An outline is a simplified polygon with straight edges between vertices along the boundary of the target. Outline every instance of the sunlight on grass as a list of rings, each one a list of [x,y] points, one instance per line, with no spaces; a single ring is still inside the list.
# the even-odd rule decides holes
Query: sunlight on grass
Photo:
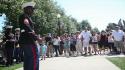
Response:
[[[23,64],[21,63],[19,64],[15,64],[9,67],[4,67],[0,66],[0,70],[14,70],[19,68],[23,66]]]
[[[113,57],[111,58],[107,58],[107,59],[117,66],[122,70],[125,70],[125,57]]]

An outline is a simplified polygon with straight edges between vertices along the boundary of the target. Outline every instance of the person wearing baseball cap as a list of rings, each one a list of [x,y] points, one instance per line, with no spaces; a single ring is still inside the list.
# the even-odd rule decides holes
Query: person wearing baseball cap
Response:
[[[33,23],[33,22],[31,18],[31,17],[34,11],[34,8],[36,3],[34,2],[27,2],[23,4],[22,7],[22,8],[24,12],[21,16],[20,14],[19,20],[19,24],[21,32],[20,38],[19,41],[21,47],[23,47],[24,55],[24,70],[39,70],[39,60],[38,57],[39,59],[38,55],[38,51],[36,43],[36,40],[38,40],[38,37],[36,35],[33,26],[34,28]]]

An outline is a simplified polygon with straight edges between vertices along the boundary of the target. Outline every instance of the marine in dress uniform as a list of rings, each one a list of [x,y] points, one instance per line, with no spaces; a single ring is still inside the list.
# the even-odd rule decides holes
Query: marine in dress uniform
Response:
[[[16,60],[16,63],[19,63],[20,59],[21,61],[20,50],[19,42],[20,32],[20,28],[16,28],[15,31],[15,39],[14,52],[14,56]]]
[[[5,34],[4,37],[3,42],[5,42],[5,51],[6,57],[7,63],[6,61],[6,66],[8,66],[13,64],[13,56],[14,42],[14,34],[12,32],[12,26],[6,26]]]
[[[20,15],[19,19],[19,23],[21,31],[20,39],[19,42],[23,48],[24,54],[24,70],[39,70],[39,60],[38,57],[39,59],[38,55],[38,51],[36,43],[36,41],[38,38],[35,33],[34,30],[33,26],[33,22],[31,18],[31,16],[32,16],[35,4],[35,2],[26,2],[28,3],[24,3],[22,6],[23,11],[24,9],[24,14]]]

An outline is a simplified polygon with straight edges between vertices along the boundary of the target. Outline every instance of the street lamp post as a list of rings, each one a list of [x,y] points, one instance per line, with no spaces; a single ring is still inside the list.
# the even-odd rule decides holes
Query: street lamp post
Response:
[[[60,33],[61,29],[60,24],[60,19],[61,15],[59,14],[57,14],[58,21],[58,25],[59,31],[58,29],[58,34],[60,37],[61,31]]]

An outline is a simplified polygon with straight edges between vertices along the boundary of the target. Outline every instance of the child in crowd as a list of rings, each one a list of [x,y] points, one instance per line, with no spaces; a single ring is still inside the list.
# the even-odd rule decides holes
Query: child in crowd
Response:
[[[43,36],[42,40],[43,38],[42,44],[40,44],[41,48],[41,51],[42,55],[41,60],[45,59],[43,60],[45,60],[47,51],[47,46],[45,42],[45,38]]]
[[[97,36],[96,32],[93,32],[92,35],[92,44],[94,52],[94,55],[96,55],[98,51],[97,50],[98,39]]]
[[[69,39],[68,34],[65,34],[64,37],[64,55],[68,57],[69,57],[70,53],[70,37]]]

